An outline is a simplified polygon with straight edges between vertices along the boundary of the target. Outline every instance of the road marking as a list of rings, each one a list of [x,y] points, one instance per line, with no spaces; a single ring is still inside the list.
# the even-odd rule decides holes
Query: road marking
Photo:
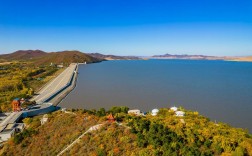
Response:
[[[34,99],[38,99],[36,101],[38,104],[43,98],[48,97],[49,94],[54,94],[52,93],[56,91],[55,90],[59,90],[63,88],[64,87],[58,88],[58,86],[63,84],[61,84],[62,82],[63,81],[68,80],[65,85],[66,85],[69,80],[70,79],[72,75],[70,74],[71,75],[67,75],[72,70],[74,71],[74,70],[76,66],[72,66],[74,65],[70,66],[64,71],[64,74],[63,72],[58,76],[62,79],[60,79],[57,77],[59,79],[54,78],[56,79],[51,83],[47,85],[49,86],[46,86],[46,89],[51,86],[56,85],[56,87],[52,88],[53,90],[51,91],[50,91],[51,89],[46,91],[48,92],[46,93],[40,93],[40,95],[39,95]],[[52,84],[57,80],[60,81],[55,84]]]
[[[54,87],[54,89],[50,92],[52,93],[47,93],[44,97],[48,95],[49,94],[53,93],[56,89],[59,90],[64,87],[58,88],[57,88],[61,83],[63,80],[69,80],[66,82],[68,82],[72,75],[66,75],[68,76],[63,76],[63,77],[56,86],[56,84],[55,83],[56,87]],[[70,70],[70,69],[69,68],[69,70]],[[67,73],[68,73],[68,72],[67,71]],[[64,86],[64,85],[63,84],[63,86]]]
[[[55,90],[60,90],[61,88],[58,89],[57,87],[61,84],[62,81],[66,79],[64,78],[69,78],[65,76],[65,77],[62,78],[64,79],[61,79],[57,85],[56,84],[56,88],[55,86],[54,89],[50,92],[43,96],[37,101],[39,101],[45,97],[47,97],[47,95],[52,94],[54,94]]]
[[[36,99],[41,95],[39,94],[43,94],[46,90],[46,89],[52,85],[57,79],[62,78],[62,74],[63,76],[64,74],[69,67],[66,69],[60,74],[51,82],[44,88],[40,91],[38,96],[37,96],[32,100],[35,100],[36,102]]]

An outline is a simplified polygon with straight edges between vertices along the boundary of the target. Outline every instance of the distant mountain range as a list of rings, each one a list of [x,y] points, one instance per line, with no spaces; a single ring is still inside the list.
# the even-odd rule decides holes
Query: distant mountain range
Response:
[[[171,59],[192,59],[207,60],[223,60],[227,58],[225,57],[210,56],[202,55],[189,55],[185,54],[179,55],[166,54],[162,55],[155,55],[151,57],[156,58]]]
[[[105,55],[98,53],[85,53],[78,51],[73,50],[71,51],[49,52],[45,52],[40,50],[18,50],[18,51],[8,54],[6,54],[0,55],[0,62],[13,61],[27,61],[34,62],[37,64],[46,64],[53,63],[57,64],[64,63],[77,63],[75,62],[81,63],[85,62],[90,63],[98,62],[106,60],[128,60],[151,59],[181,59],[202,60],[218,60],[239,61],[252,61],[252,56],[244,57],[232,57],[222,56],[224,57],[217,56],[195,55],[186,55],[188,54],[178,55],[167,54],[161,55],[156,55],[149,57],[126,56],[106,55]]]
[[[105,60],[124,60],[135,59],[139,59],[138,57],[122,56],[109,55],[105,55],[97,53],[90,53],[90,54],[79,52],[81,51],[70,51],[50,52],[46,52],[39,50],[18,50],[20,51],[12,52],[14,53],[0,55],[0,60],[1,62],[6,61],[27,61],[36,62],[36,64],[44,64],[53,63],[57,64],[64,63],[77,63],[75,62],[81,63],[85,62],[90,63],[99,62]]]
[[[49,53],[39,50],[21,50],[8,54],[0,55],[0,60],[5,61],[27,61],[34,62],[37,64],[46,64],[53,63],[57,64],[64,63],[71,63],[76,62],[81,63],[85,62],[90,63],[102,61],[102,60],[93,57],[81,52],[77,51],[69,51],[53,52],[49,52]]]
[[[183,59],[200,60],[221,60],[238,61],[252,61],[252,56],[244,57],[237,57],[221,56],[214,56],[198,55],[189,55],[185,54],[179,55],[166,54],[162,55],[154,55],[150,58],[161,59]]]

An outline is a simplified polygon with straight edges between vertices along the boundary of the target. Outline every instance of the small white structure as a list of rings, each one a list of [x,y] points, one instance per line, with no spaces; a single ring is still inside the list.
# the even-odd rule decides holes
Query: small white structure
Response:
[[[0,143],[6,141],[12,137],[17,132],[22,132],[24,128],[24,124],[22,123],[10,123],[5,126],[7,127],[3,127],[5,128],[0,132]]]
[[[63,64],[60,64],[56,66],[59,68],[63,68],[64,67]]]
[[[181,111],[177,111],[175,112],[176,116],[183,117],[185,114],[185,112]]]
[[[16,133],[17,132],[22,132],[24,128],[24,123],[11,123],[7,124],[4,130],[10,130],[14,129]]]
[[[41,125],[45,124],[48,120],[48,115],[46,114],[44,115],[43,116],[41,120]]]
[[[174,106],[175,107],[172,107],[169,109],[175,112],[179,109],[178,108]]]
[[[159,111],[158,109],[153,109],[151,114],[152,116],[156,116]]]
[[[64,112],[66,111],[66,108],[62,108],[61,111]]]
[[[88,129],[88,132],[99,130],[103,124],[100,124],[93,126]]]
[[[0,133],[0,142],[2,142],[6,141],[12,137],[12,135],[13,137],[15,133],[15,129],[7,129],[9,130],[4,130],[1,132]]]
[[[25,127],[24,123],[15,123],[15,131],[18,132],[22,132]]]
[[[137,116],[141,115],[141,111],[137,109],[133,109],[135,110],[130,110],[129,109],[128,114],[138,115]]]

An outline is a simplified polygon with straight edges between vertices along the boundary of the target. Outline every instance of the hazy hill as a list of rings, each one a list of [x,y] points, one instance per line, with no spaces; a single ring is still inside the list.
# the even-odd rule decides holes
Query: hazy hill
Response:
[[[71,63],[75,62],[81,63],[85,62],[89,63],[102,61],[100,59],[96,58],[93,57],[81,52],[77,51],[70,51],[52,52],[48,53],[43,51],[37,50],[20,50],[13,53],[9,54],[0,55],[0,59],[2,60],[11,61],[16,61],[14,60],[21,61],[31,61],[36,63],[37,64],[42,64],[57,63],[55,64],[64,63]]]
[[[236,61],[244,61],[251,62],[252,60],[252,56],[239,57],[237,56],[238,57],[224,56],[214,56],[198,55],[189,55],[185,54],[179,55],[165,54],[163,55],[154,55],[150,58],[163,59],[183,59],[200,60],[219,60]]]
[[[98,53],[89,53],[87,54],[96,58],[107,60],[138,60],[141,58],[134,56],[123,56],[109,55],[105,55]]]
[[[0,58],[3,59],[10,61],[11,60],[27,60],[36,58],[41,57],[47,55],[47,53],[43,51],[39,50],[21,50],[8,54],[0,55]]]
[[[156,55],[152,56],[153,58],[168,59],[187,59],[202,60],[223,60],[227,59],[228,58],[227,57],[209,56],[203,55],[189,55],[185,54],[179,55],[166,54],[162,55]],[[230,57],[228,57],[230,59],[233,59]]]
[[[169,53],[162,55],[155,55],[152,57],[207,57],[203,55],[186,55],[188,54],[177,55],[167,54]]]
[[[252,56],[249,56],[245,57],[240,57],[233,60],[234,61],[244,61],[251,62],[252,60]]]
[[[35,59],[36,63],[41,64],[52,63],[50,62],[58,64],[59,63],[70,63],[75,62],[81,63],[85,62],[90,63],[102,61],[100,59],[96,58],[93,57],[78,51],[64,51],[60,52],[55,52],[49,53],[46,55],[37,59]]]

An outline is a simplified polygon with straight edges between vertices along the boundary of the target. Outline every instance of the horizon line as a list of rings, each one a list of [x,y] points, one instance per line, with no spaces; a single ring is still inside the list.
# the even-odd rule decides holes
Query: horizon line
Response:
[[[252,54],[248,55],[214,55],[200,54],[196,54],[180,53],[182,54],[174,53],[165,52],[167,53],[161,53],[161,52],[157,54],[147,55],[126,55],[128,54],[123,55],[119,55],[110,53],[96,52],[84,52],[81,50],[74,49],[70,50],[62,50],[50,51],[38,49],[19,49],[21,50],[16,50],[12,52],[5,53],[1,53],[0,51],[0,55],[6,55],[14,53],[20,51],[42,51],[48,53],[59,52],[72,51],[76,51],[87,54],[94,53],[98,53],[103,55],[107,55],[124,56],[128,56],[145,57],[152,57],[156,55],[168,55],[166,54],[173,55],[180,55],[197,56],[202,56],[223,57],[245,57],[252,56]]]

